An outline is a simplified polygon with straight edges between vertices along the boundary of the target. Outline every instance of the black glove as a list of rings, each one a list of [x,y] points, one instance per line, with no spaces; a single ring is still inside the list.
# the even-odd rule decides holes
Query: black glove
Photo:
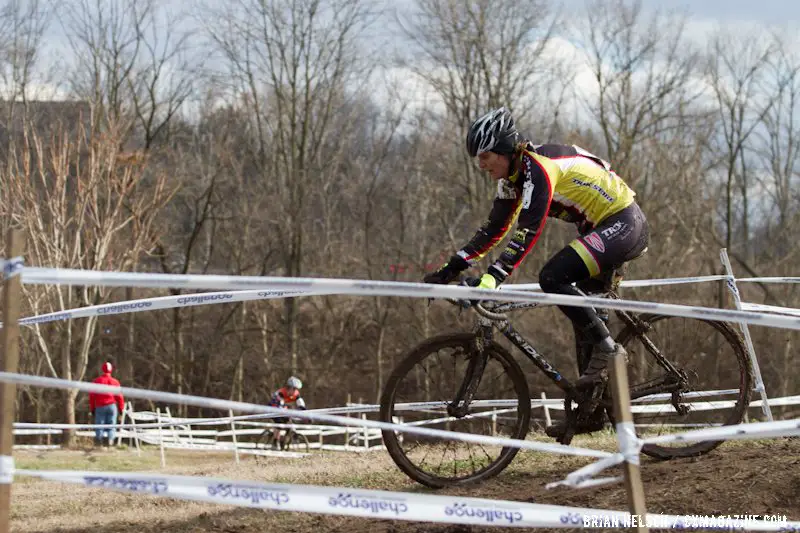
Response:
[[[469,267],[469,263],[458,255],[452,256],[448,262],[435,272],[425,275],[423,279],[423,283],[442,284],[447,284],[455,280],[463,270]]]

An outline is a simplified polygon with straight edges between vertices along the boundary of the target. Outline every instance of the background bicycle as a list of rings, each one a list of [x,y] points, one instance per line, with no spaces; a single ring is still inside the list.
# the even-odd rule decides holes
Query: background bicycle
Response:
[[[256,450],[293,451],[304,453],[308,453],[310,449],[308,438],[303,434],[297,431],[296,425],[302,425],[302,420],[289,417],[275,418],[275,423],[284,427],[279,427],[278,435],[276,440],[276,432],[274,427],[267,427],[258,437],[256,444]],[[264,456],[256,455],[257,460]]]

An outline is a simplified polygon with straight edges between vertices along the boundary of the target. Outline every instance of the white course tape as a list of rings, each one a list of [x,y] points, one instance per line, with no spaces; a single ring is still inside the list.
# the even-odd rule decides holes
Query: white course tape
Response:
[[[739,394],[739,389],[724,389],[720,390],[698,391],[690,391],[681,394],[681,398],[689,398],[714,396],[737,395]],[[644,403],[665,400],[671,400],[672,396],[672,393],[657,393],[631,400],[632,403]]]
[[[633,422],[618,422],[616,425],[617,440],[618,440],[620,452],[627,462],[638,465],[639,463],[639,454],[643,444],[641,440],[637,437]]]
[[[677,278],[664,278],[648,280],[623,280],[620,285],[623,287],[628,287],[632,288],[639,287],[648,287],[663,286],[679,284],[684,284],[701,283],[713,281],[718,281],[727,279],[726,275],[712,275],[708,276],[681,277]],[[525,284],[507,284],[502,286],[501,289],[508,288],[519,290],[541,290],[539,283],[527,283]]]
[[[86,317],[167,309],[171,308],[281,298],[332,294],[330,290],[303,291],[299,290],[268,290],[225,291],[150,298],[76,308],[23,318],[19,321],[20,325],[29,325]],[[687,278],[669,278],[653,280],[634,280],[623,282],[623,285],[633,287],[657,286],[681,283],[694,283],[724,279],[724,275]],[[752,310],[800,316],[800,310],[795,310],[755,304],[743,304],[745,310]],[[539,290],[539,284],[510,284],[500,288],[504,290],[512,289],[523,290]]]
[[[15,467],[14,460],[12,456],[0,456],[0,484],[12,484],[15,473]]]
[[[287,409],[249,403],[125,387],[119,387],[47,377],[26,375],[6,372],[0,372],[0,382],[13,383],[20,385],[38,386],[61,389],[75,389],[85,392],[94,392],[116,394],[122,394],[128,397],[190,405],[214,409],[261,413],[266,413],[278,416],[287,416]],[[607,457],[612,455],[608,452],[556,444],[462,433],[361,419],[308,411],[292,410],[289,417],[324,421],[347,426],[375,428],[430,436],[444,439],[457,440],[479,444],[505,446],[562,454],[595,457]]]
[[[305,291],[323,289],[332,294],[350,294],[355,295],[454,298],[459,299],[496,300],[501,292],[503,301],[530,302],[582,307],[598,307],[639,312],[649,312],[703,319],[721,320],[773,327],[800,330],[800,319],[796,318],[741,311],[672,304],[541,293],[527,291],[479,289],[467,287],[398,282],[342,279],[204,275],[186,275],[106,272],[26,267],[23,280],[35,284],[56,284],[197,289],[214,289],[218,290],[235,289],[294,290]]]
[[[331,294],[330,290],[303,291],[299,290],[268,290],[225,291],[140,299],[64,310],[23,318],[19,321],[20,325],[28,325],[86,317],[157,310],[202,305],[280,298]],[[658,286],[682,283],[694,283],[724,279],[726,276],[707,276],[703,277],[669,278],[651,280],[634,280],[622,282],[624,286],[635,287]],[[800,316],[800,310],[795,310],[755,304],[742,304],[754,309],[744,309]],[[539,284],[509,284],[500,288],[504,290],[512,289],[523,290],[540,290]],[[755,309],[761,306],[765,309]]]
[[[567,475],[563,481],[546,484],[547,489],[559,486],[567,486],[575,488],[586,488],[622,481],[621,477],[594,479],[594,477],[602,471],[623,462],[627,462],[638,465],[640,461],[640,451],[644,442],[637,437],[633,422],[620,422],[615,425],[620,452],[596,462],[585,466]]]
[[[622,481],[622,477],[604,478],[594,479],[595,476],[607,468],[615,466],[625,461],[624,457],[621,453],[617,453],[611,456],[585,466],[568,474],[564,480],[546,484],[545,489],[551,489],[560,486],[565,486],[573,488],[585,488]]]
[[[800,277],[764,277],[760,278],[736,278],[736,282],[772,283],[800,283]]]
[[[793,420],[752,423],[696,430],[682,433],[662,435],[643,439],[643,444],[655,444],[723,440],[738,440],[800,436],[800,419]]]
[[[16,474],[98,488],[162,497],[282,511],[292,511],[382,519],[432,522],[483,526],[532,527],[606,527],[629,527],[636,518],[625,512],[466,497],[299,485],[272,484],[202,477],[172,476],[137,473],[18,470]],[[732,528],[759,531],[792,531],[800,522],[744,520],[728,520],[720,518],[720,525],[723,521]],[[653,528],[662,528],[702,526],[693,522],[697,517],[649,513],[643,520]]]
[[[620,481],[621,477],[611,478],[591,479],[603,470],[626,461],[639,463],[639,453],[643,445],[721,440],[737,440],[800,436],[800,419],[788,421],[753,423],[725,426],[639,439],[630,423],[618,423],[616,427],[621,452],[583,467],[567,475],[564,480],[547,484],[546,488],[565,486],[576,488],[583,488]]]
[[[0,260],[0,263],[2,263],[2,272],[4,278],[11,278],[21,274],[24,268],[24,261],[21,256],[17,256],[12,258],[8,260]]]
[[[800,317],[800,309],[796,309],[762,304],[758,304],[743,302],[741,302],[741,308],[747,311],[762,312]]]
[[[246,291],[234,291],[214,292],[150,298],[70,309],[20,319],[19,325],[31,325],[55,321],[106,315],[147,311],[221,303],[226,303],[292,297],[329,294],[326,290],[305,291],[279,290],[250,290]]]

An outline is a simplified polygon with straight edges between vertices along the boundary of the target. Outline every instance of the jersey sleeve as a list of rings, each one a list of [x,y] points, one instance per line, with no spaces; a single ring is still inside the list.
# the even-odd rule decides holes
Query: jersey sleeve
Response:
[[[493,275],[499,283],[503,282],[521,262],[533,247],[537,241],[544,227],[552,199],[553,189],[551,178],[543,165],[533,155],[525,154],[522,159],[519,179],[522,181],[521,203],[517,229],[505,250],[489,269],[489,273]]]
[[[516,216],[521,199],[513,184],[505,180],[500,180],[494,202],[488,218],[464,247],[459,250],[456,254],[472,266],[481,259],[507,235]]]

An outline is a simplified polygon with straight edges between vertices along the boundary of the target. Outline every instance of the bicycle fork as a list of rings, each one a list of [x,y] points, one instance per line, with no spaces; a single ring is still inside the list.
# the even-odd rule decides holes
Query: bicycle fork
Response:
[[[464,379],[460,385],[455,397],[447,406],[447,415],[457,418],[463,418],[468,414],[470,405],[481,382],[489,357],[486,348],[492,341],[492,328],[489,322],[479,324],[478,333],[475,338],[475,345],[471,347],[472,352],[469,356],[469,360]]]

